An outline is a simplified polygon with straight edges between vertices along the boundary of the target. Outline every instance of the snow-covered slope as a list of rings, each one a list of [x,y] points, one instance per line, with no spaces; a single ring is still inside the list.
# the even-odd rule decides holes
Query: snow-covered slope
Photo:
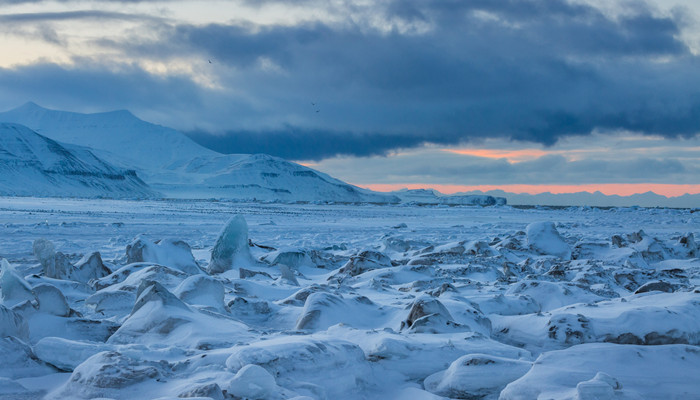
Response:
[[[279,158],[260,154],[255,155],[243,154],[224,155],[202,147],[178,131],[143,121],[127,111],[120,111],[92,114],[84,114],[45,109],[33,103],[28,103],[20,107],[0,114],[0,121],[19,123],[27,126],[54,140],[90,147],[100,157],[123,168],[134,169],[144,181],[167,196],[182,198],[222,198],[231,199],[292,202],[299,201],[318,201],[380,203],[394,203],[400,200],[395,196],[373,192],[353,186],[311,169]]]
[[[185,157],[215,155],[218,154],[197,144],[182,134],[172,129],[142,121],[126,110],[91,114],[76,113],[46,109],[34,103],[30,102],[15,109],[0,114],[0,121],[17,123],[27,126],[43,135],[60,142],[80,145],[94,149],[99,156],[117,165],[143,170],[162,168]]]
[[[77,146],[63,145],[39,134],[24,126],[18,124],[0,123],[0,194],[25,196],[34,195],[50,196],[135,198],[150,197],[156,195],[136,174],[133,170],[120,169],[102,160],[86,149]]]
[[[198,157],[172,170],[175,176],[180,178],[185,177],[190,182],[180,183],[174,181],[163,184],[154,183],[156,188],[183,198],[219,197],[252,200],[295,202],[300,201],[308,202],[323,201],[354,203],[396,203],[400,201],[397,197],[367,190],[350,185],[320,172],[283,159],[263,154],[251,155],[221,155],[213,157]]]

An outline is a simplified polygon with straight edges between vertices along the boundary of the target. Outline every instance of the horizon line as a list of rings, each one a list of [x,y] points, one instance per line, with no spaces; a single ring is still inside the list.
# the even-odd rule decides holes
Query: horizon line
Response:
[[[352,183],[357,186],[379,192],[390,192],[405,189],[434,189],[444,194],[451,194],[476,191],[486,192],[496,190],[501,190],[508,193],[534,195],[547,193],[552,194],[571,194],[585,192],[591,194],[599,192],[607,196],[616,196],[627,197],[638,194],[651,193],[669,198],[691,195],[700,194],[700,184],[672,184],[638,183],[594,184],[579,184],[563,185],[541,184],[515,184],[493,185],[467,185],[415,183],[379,184],[362,184]]]

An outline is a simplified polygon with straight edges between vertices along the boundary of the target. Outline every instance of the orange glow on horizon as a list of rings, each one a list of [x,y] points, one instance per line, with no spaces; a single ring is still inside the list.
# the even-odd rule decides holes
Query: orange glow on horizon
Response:
[[[574,161],[579,159],[586,154],[595,154],[608,151],[604,148],[598,148],[576,149],[560,150],[548,149],[550,150],[532,148],[528,149],[513,150],[503,149],[470,149],[464,148],[462,149],[442,149],[442,151],[455,154],[494,159],[505,159],[512,163],[535,160],[548,155],[561,155],[570,161]]]
[[[554,154],[555,152],[536,149],[510,150],[494,149],[443,149],[443,151],[456,154],[473,156],[478,157],[494,159],[506,159],[512,162],[518,162],[532,160],[547,155]]]
[[[501,190],[506,192],[536,194],[547,192],[555,194],[599,191],[606,195],[614,195],[627,196],[651,191],[657,194],[669,197],[676,197],[685,194],[700,194],[700,184],[657,184],[653,183],[643,184],[624,183],[622,184],[593,184],[571,185],[536,185],[520,184],[498,185],[452,185],[430,184],[356,184],[358,186],[376,191],[386,192],[404,189],[414,189],[431,188],[445,194],[451,194],[459,192]]]

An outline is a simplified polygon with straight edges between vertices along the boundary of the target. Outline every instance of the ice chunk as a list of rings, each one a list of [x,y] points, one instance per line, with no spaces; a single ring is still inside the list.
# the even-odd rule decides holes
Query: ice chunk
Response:
[[[411,307],[407,319],[401,322],[401,329],[409,329],[415,332],[428,332],[436,329],[440,330],[457,328],[459,324],[455,323],[451,315],[447,309],[439,300],[426,296],[422,296],[415,300]]]
[[[280,303],[286,305],[303,306],[307,299],[310,294],[322,291],[326,291],[329,289],[325,286],[322,286],[317,284],[313,284],[300,289],[290,296],[285,299],[281,300]]]
[[[530,248],[541,254],[552,255],[566,260],[571,259],[571,249],[558,232],[553,222],[544,221],[546,222],[535,222],[528,225],[526,230],[528,243]]]
[[[513,343],[525,345],[531,344],[542,345],[546,341],[552,341],[564,346],[582,343],[599,342],[607,342],[623,344],[635,344],[656,345],[682,343],[700,345],[700,304],[697,300],[697,294],[687,292],[679,293],[650,292],[631,296],[625,298],[602,301],[592,304],[579,303],[553,310],[546,313],[504,317],[497,318],[494,327],[495,331],[507,332],[504,337]]]
[[[275,377],[279,385],[294,391],[294,386],[303,382],[323,386],[327,396],[317,396],[331,399],[340,396],[344,398],[358,398],[358,391],[364,383],[372,379],[372,370],[361,348],[348,341],[336,339],[320,340],[305,336],[286,336],[257,342],[244,346],[235,347],[225,363],[229,370],[236,372],[249,364],[255,364],[262,367]]]
[[[356,276],[368,271],[381,268],[391,267],[391,259],[383,253],[371,250],[365,250],[354,256],[339,270],[339,273],[346,274],[352,276]]]
[[[109,338],[108,343],[120,344],[137,343],[150,344],[159,343],[166,343],[172,346],[179,346],[196,348],[201,347],[207,348],[230,345],[240,340],[250,337],[247,327],[243,324],[221,315],[202,312],[187,305],[157,282],[145,281],[139,288],[136,301],[131,313],[118,330]]]
[[[436,373],[425,379],[424,384],[426,390],[439,395],[452,398],[481,398],[498,393],[509,383],[523,376],[531,368],[532,362],[505,358],[484,354],[470,354],[461,357],[454,361],[447,370]]]
[[[228,387],[228,393],[236,397],[254,399],[271,399],[279,396],[278,394],[279,390],[274,377],[266,370],[258,365],[248,364],[239,370],[231,381]]]
[[[246,279],[251,278],[257,275],[271,279],[272,279],[271,275],[263,271],[252,270],[246,269],[241,267],[240,269],[239,267],[239,278],[242,279]]]
[[[173,307],[187,310],[188,308],[185,304],[159,283],[154,281],[142,281],[142,282],[137,291],[137,299],[131,312],[131,316],[137,313],[145,305],[152,302],[156,302],[165,307]]]
[[[540,307],[539,311],[547,311],[571,304],[583,302],[590,303],[605,300],[605,298],[596,294],[585,288],[581,287],[569,282],[553,282],[533,280],[523,280],[518,283],[512,284],[505,293],[507,295],[525,295],[533,299]]]
[[[293,271],[288,266],[283,264],[279,264],[279,267],[281,275],[280,280],[294,286],[299,286],[299,283]]]
[[[209,276],[203,275],[194,275],[186,279],[180,283],[173,293],[179,298],[187,304],[200,306],[209,307],[217,311],[225,311],[224,298],[225,290],[223,284],[217,280]]]
[[[45,283],[35,286],[33,289],[37,299],[39,307],[39,311],[58,316],[65,317],[69,315],[71,310],[62,292],[56,287],[50,284]]]
[[[15,379],[47,375],[57,371],[53,368],[36,359],[36,358],[28,344],[24,341],[12,336],[7,337],[0,337],[0,377]],[[37,397],[27,397],[31,399]],[[8,398],[13,399],[13,397]]]
[[[28,389],[16,382],[8,378],[0,377],[0,397],[9,399],[12,398],[10,395],[16,396],[16,398],[31,398],[28,396],[20,396],[27,393]]]
[[[209,384],[201,385],[185,391],[179,394],[178,398],[203,398],[217,400],[224,400],[225,398],[221,388],[217,383],[211,383]]]
[[[634,292],[635,294],[644,293],[652,291],[657,291],[670,293],[674,292],[674,286],[668,282],[660,281],[654,281],[652,282],[648,282],[641,286]]]
[[[341,296],[323,292],[319,292],[308,295],[302,313],[297,322],[295,329],[304,330],[323,330],[334,324],[343,323],[355,327],[374,327],[380,324],[383,319],[384,314],[377,305],[364,296],[357,296],[349,298],[344,298]]]
[[[269,314],[273,311],[267,301],[263,300],[255,300],[251,299],[249,300],[242,297],[236,297],[230,301],[229,300],[228,306],[233,314],[239,318],[243,316],[253,316]]]
[[[303,266],[314,266],[314,264],[306,250],[295,248],[289,248],[285,249],[281,249],[273,252],[265,256],[264,260],[272,265],[283,264],[293,269],[297,269]]]
[[[11,307],[26,301],[35,301],[35,297],[30,286],[15,270],[7,260],[1,258],[0,263],[1,268],[0,275],[0,288],[2,301],[5,306]]]
[[[27,322],[21,315],[0,304],[0,338],[5,337],[16,337],[23,340],[29,340],[29,330]]]
[[[45,239],[36,239],[33,244],[33,250],[34,254],[40,262],[45,276],[60,279],[69,279],[73,268],[73,266],[67,256],[60,252],[56,252],[54,244],[50,241]]]
[[[143,281],[156,281],[166,287],[173,288],[182,282],[188,275],[182,271],[160,265],[152,265],[140,263],[135,263],[123,267],[111,274],[94,282],[93,285],[100,290],[85,299],[85,304],[91,307],[96,311],[106,316],[114,316],[123,317],[130,313],[137,297],[136,292]]]
[[[229,220],[221,232],[212,250],[210,262],[208,268],[208,273],[221,273],[240,266],[248,266],[251,262],[252,258],[250,254],[248,239],[248,227],[244,217],[240,215],[236,215]]]
[[[64,371],[72,371],[83,362],[92,356],[103,351],[109,350],[110,346],[99,343],[77,341],[56,337],[45,337],[38,341],[34,346],[34,352],[39,359]]]
[[[604,400],[608,399],[613,400],[616,398],[615,391],[621,389],[621,384],[614,378],[609,375],[599,371],[594,378],[590,380],[578,383],[576,388],[577,394],[577,400]]]
[[[700,351],[697,346],[681,345],[650,346],[624,345],[604,343],[593,343],[574,346],[564,350],[546,352],[539,357],[528,372],[519,379],[507,385],[500,395],[500,400],[527,400],[539,398],[570,398],[583,395],[580,399],[590,399],[589,395],[596,391],[608,394],[613,390],[616,398],[637,398],[641,394],[650,399],[692,398],[697,395],[698,383],[697,379],[700,362]],[[599,371],[616,378],[611,379],[604,375],[598,375]]]
[[[698,246],[695,240],[695,237],[693,233],[687,233],[682,236],[679,239],[675,246],[674,246],[676,251],[681,257],[686,258],[690,258],[697,257],[700,253]]]
[[[116,351],[105,351],[94,355],[76,367],[68,381],[57,392],[53,393],[54,398],[90,398],[115,396],[121,391],[131,386],[150,379],[154,379],[162,375],[162,369],[170,366],[164,361],[157,363],[131,357]]]
[[[182,271],[189,274],[198,274],[202,272],[199,267],[192,254],[190,246],[183,241],[168,239],[164,239],[153,242],[144,237],[138,237],[126,247],[127,263],[148,262],[159,264]]]
[[[413,380],[422,380],[449,367],[452,361],[466,354],[487,354],[512,359],[517,359],[523,357],[529,357],[530,353],[524,350],[495,341],[482,335],[469,332],[453,334],[448,338],[444,335],[424,334],[418,333],[406,335],[390,332],[382,332],[362,340],[364,349],[369,360],[390,370],[399,372]]]
[[[95,279],[99,279],[110,274],[111,272],[104,264],[102,260],[100,252],[93,252],[82,257],[75,265],[70,275],[71,279],[83,283],[87,283]]]
[[[38,259],[41,264],[43,268],[44,273],[46,276],[55,277],[55,248],[54,244],[50,241],[42,238],[35,240],[32,247],[34,255]]]

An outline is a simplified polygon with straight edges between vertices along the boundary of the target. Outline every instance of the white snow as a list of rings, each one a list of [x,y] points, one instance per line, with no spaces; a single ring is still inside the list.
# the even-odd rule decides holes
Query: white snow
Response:
[[[0,217],[0,298],[0,398],[90,399],[95,398],[327,399],[462,398],[500,399],[691,398],[700,391],[697,379],[700,362],[700,262],[695,244],[700,215],[686,210],[640,209],[516,209],[512,207],[270,204],[216,201],[1,198]]]
[[[501,393],[500,400],[527,400],[539,398],[568,399],[655,399],[690,398],[697,397],[699,384],[697,378],[700,371],[700,350],[697,346],[679,345],[648,346],[626,345],[618,345],[606,343],[594,343],[575,346],[565,350],[547,352],[539,357],[529,372],[519,379],[509,384]]]
[[[304,166],[264,154],[220,154],[199,145],[180,132],[140,120],[128,111],[119,111],[91,114],[84,114],[45,109],[33,103],[28,103],[20,107],[0,114],[0,120],[14,125],[0,124],[0,171],[4,171],[3,156],[10,155],[10,170],[14,170],[14,147],[3,152],[2,139],[8,130],[27,131],[38,137],[31,129],[58,142],[84,146],[92,150],[66,145],[68,149],[85,161],[81,164],[101,164],[102,170],[125,178],[120,186],[91,178],[88,182],[96,189],[105,188],[102,192],[98,190],[87,191],[66,178],[54,187],[46,183],[40,186],[35,184],[18,187],[17,182],[43,182],[47,179],[41,170],[33,169],[18,176],[0,177],[0,194],[21,195],[59,195],[79,197],[152,197],[158,192],[168,197],[205,199],[218,198],[272,202],[398,203],[400,198],[389,194],[379,193],[356,187]],[[45,149],[30,156],[21,156],[22,163],[29,159],[34,163],[44,163],[57,159],[56,153]],[[138,186],[134,176],[118,171],[112,165],[136,172],[150,187]]]
[[[446,397],[459,398],[477,398],[486,396],[492,393],[499,392],[509,383],[523,376],[532,366],[532,362],[510,359],[482,354],[469,354],[459,358],[453,362],[448,369],[429,376],[424,381],[425,388],[429,391]]]
[[[89,149],[77,146],[58,143],[22,125],[5,123],[0,123],[0,194],[18,196],[110,197],[117,198],[144,198],[153,197],[158,194],[151,189],[127,166],[120,168],[98,157]]]
[[[239,370],[230,382],[228,389],[228,393],[237,397],[253,399],[273,399],[282,397],[278,394],[279,389],[273,376],[263,368],[255,364],[248,364]]]

